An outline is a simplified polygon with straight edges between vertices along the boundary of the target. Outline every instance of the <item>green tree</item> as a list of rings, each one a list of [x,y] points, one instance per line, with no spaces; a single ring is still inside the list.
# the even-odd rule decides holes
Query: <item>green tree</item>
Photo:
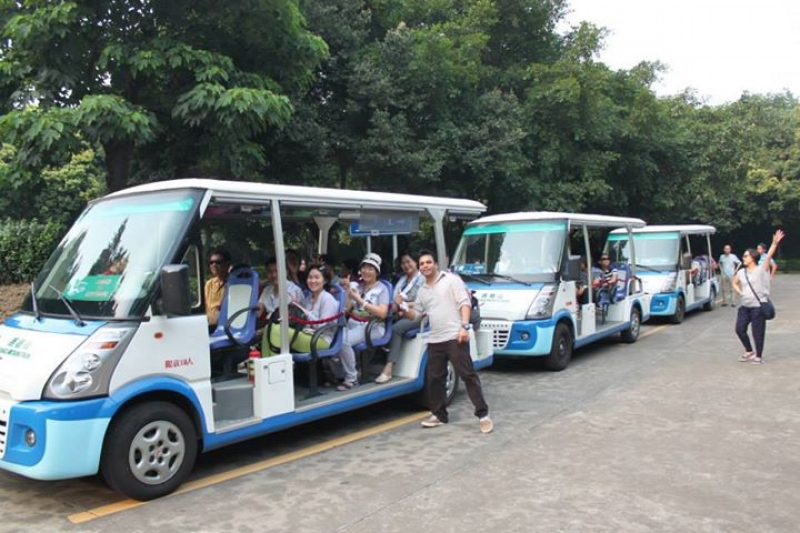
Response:
[[[68,161],[62,165],[49,165],[34,173],[30,172],[23,174],[22,179],[13,164],[16,154],[13,146],[7,144],[0,146],[0,189],[3,193],[0,197],[0,211],[4,217],[17,220],[28,219],[46,220],[68,226],[83,209],[88,201],[106,192],[103,165],[93,150],[87,148],[72,155]]]
[[[154,167],[168,168],[181,176],[198,168],[222,170],[241,176],[264,166],[264,151],[253,139],[264,131],[285,126],[294,110],[287,94],[310,83],[315,67],[327,51],[324,41],[305,30],[303,18],[293,0],[252,0],[236,2],[217,2],[209,0],[91,0],[83,2],[40,0],[1,0],[0,95],[11,95],[6,107],[12,109],[0,121],[0,134],[18,148],[16,163],[27,168],[43,165],[54,150],[76,151],[81,140],[102,145],[107,174],[107,187],[111,191],[126,187],[134,158],[142,175]]]

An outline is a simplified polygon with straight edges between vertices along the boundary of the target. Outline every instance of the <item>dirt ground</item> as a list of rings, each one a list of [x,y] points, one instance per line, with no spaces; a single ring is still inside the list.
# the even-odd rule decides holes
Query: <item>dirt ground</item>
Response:
[[[8,316],[18,309],[22,303],[25,295],[29,289],[29,284],[20,284],[18,285],[0,285],[0,321],[4,320]]]

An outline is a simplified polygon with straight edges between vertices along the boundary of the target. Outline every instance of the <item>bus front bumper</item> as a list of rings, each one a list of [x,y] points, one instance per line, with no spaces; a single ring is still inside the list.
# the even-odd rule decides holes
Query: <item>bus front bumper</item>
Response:
[[[41,480],[58,480],[93,475],[98,472],[103,441],[110,421],[113,402],[106,398],[66,402],[38,401],[28,402],[0,401],[1,429],[5,431],[0,437],[0,468],[29,478]]]

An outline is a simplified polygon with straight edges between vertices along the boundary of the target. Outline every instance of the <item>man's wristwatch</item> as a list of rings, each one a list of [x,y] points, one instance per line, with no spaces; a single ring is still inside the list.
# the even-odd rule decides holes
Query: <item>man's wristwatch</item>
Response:
[[[472,325],[469,323],[462,323],[461,328],[467,331],[468,331],[472,329]]]

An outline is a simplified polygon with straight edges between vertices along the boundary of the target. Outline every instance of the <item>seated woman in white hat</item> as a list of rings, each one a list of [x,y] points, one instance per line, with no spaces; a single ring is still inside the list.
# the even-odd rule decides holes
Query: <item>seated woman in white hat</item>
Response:
[[[341,283],[348,296],[347,306],[352,317],[348,319],[348,325],[339,356],[345,380],[336,389],[343,391],[353,388],[357,383],[357,375],[355,355],[352,346],[365,341],[367,323],[374,317],[385,320],[388,314],[391,296],[386,286],[379,281],[382,258],[377,253],[370,253],[365,256],[360,265],[361,282],[351,286],[349,279],[342,279]],[[379,339],[385,334],[385,325],[381,323],[375,325],[371,331],[371,339]]]

